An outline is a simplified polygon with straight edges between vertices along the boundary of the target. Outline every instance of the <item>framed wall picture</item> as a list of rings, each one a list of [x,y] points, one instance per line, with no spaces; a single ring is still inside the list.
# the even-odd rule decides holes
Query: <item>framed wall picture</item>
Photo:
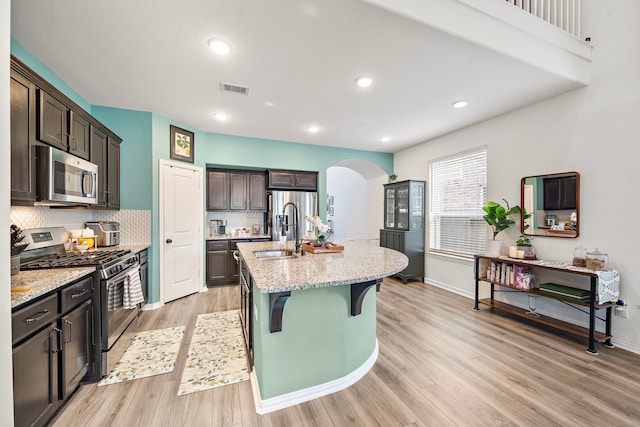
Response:
[[[194,163],[194,133],[172,125],[170,125],[170,158],[173,159]]]

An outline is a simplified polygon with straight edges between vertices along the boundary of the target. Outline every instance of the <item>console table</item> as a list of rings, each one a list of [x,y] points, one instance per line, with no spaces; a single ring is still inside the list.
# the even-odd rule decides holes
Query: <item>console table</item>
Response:
[[[597,272],[591,270],[570,268],[567,264],[539,261],[530,261],[504,257],[494,257],[486,255],[475,255],[475,304],[474,309],[479,311],[479,303],[487,305],[497,310],[513,315],[584,338],[588,338],[588,353],[597,355],[598,353],[595,347],[596,342],[603,343],[605,347],[613,348],[611,330],[612,312],[615,302],[610,302],[599,304],[596,299],[599,277]],[[501,283],[496,280],[490,280],[486,273],[488,267],[492,261],[511,265],[528,267],[533,271],[539,269],[555,271],[571,275],[585,276],[590,278],[590,288],[589,301],[584,303],[572,302],[565,299],[541,294],[537,288],[529,289],[521,289]],[[587,328],[542,315],[535,317],[527,315],[522,309],[509,304],[494,300],[495,286],[510,288],[520,292],[534,294],[539,297],[559,300],[568,304],[588,307],[589,324]],[[596,311],[606,309],[605,326],[605,333],[596,331]],[[486,282],[490,284],[490,298],[479,299],[479,282]]]

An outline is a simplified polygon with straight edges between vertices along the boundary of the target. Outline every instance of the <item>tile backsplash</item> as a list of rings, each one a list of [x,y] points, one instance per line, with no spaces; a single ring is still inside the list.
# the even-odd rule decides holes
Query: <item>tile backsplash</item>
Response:
[[[207,212],[206,219],[207,217],[207,222],[212,219],[221,220],[227,220],[227,230],[237,228],[246,228],[250,230],[253,224],[258,224],[263,228],[264,217],[264,213],[259,211],[255,212],[239,211],[221,211],[217,212]],[[208,224],[205,224],[205,229],[207,229]]]
[[[90,210],[60,209],[54,209],[39,206],[33,207],[12,206],[10,210],[10,219],[12,223],[23,229],[61,226],[68,230],[83,228],[86,221],[114,221],[121,224],[120,243],[124,245],[137,244],[151,244],[151,210],[94,211]]]

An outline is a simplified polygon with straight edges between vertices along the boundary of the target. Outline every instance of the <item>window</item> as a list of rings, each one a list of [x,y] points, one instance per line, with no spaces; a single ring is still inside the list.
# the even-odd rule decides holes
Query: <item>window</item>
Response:
[[[487,149],[484,147],[480,149],[462,153],[449,157],[429,162],[429,251],[457,255],[468,256],[485,251],[487,236],[487,227],[483,218],[484,212],[482,208],[487,202],[486,180],[487,170]]]

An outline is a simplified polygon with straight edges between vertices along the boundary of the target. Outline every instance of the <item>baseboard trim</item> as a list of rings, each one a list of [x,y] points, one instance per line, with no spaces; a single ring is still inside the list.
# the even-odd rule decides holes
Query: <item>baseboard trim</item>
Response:
[[[440,282],[427,278],[425,278],[425,283],[445,290],[464,297],[471,299],[475,299],[475,295],[471,293],[467,292],[455,287],[453,287],[444,283]]]
[[[374,365],[377,359],[379,351],[378,342],[376,338],[374,350],[367,360],[359,367],[350,373],[340,378],[315,386],[282,395],[264,400],[261,399],[257,380],[254,369],[251,373],[250,377],[253,393],[255,407],[258,414],[262,415],[302,403],[342,390],[354,384],[364,376]]]
[[[165,304],[161,302],[154,302],[156,303],[147,304],[143,305],[142,310],[146,311],[159,309],[160,308]]]

